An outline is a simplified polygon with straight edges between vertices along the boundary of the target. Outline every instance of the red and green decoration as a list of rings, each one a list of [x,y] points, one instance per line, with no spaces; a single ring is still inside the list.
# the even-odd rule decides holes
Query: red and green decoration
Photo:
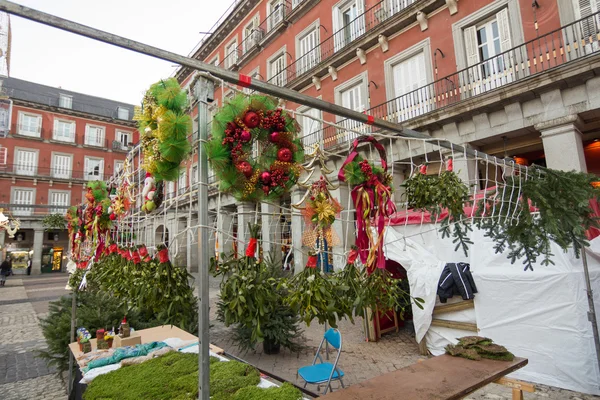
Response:
[[[301,164],[304,160],[304,153],[301,141],[297,137],[299,129],[297,122],[285,111],[277,107],[277,100],[267,96],[257,95],[248,96],[238,95],[225,105],[214,118],[212,137],[206,145],[207,154],[212,167],[220,183],[220,188],[223,192],[230,193],[239,201],[252,201],[271,200],[279,198],[296,184],[302,168]]]
[[[385,270],[385,259],[383,251],[383,237],[385,226],[385,219],[397,211],[391,198],[392,192],[392,177],[387,171],[387,159],[384,147],[372,136],[364,136],[354,140],[351,151],[339,172],[338,178],[341,182],[345,182],[354,187],[351,193],[357,216],[357,236],[356,245],[358,245],[361,262],[371,269],[375,267]],[[358,152],[358,146],[362,143],[369,143],[375,147],[381,158],[381,167],[377,166],[361,157]],[[377,229],[377,237],[372,234],[372,222]]]

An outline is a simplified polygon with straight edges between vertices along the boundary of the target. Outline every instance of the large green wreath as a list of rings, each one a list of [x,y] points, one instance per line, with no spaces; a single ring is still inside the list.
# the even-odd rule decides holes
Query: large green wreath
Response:
[[[214,117],[211,139],[206,143],[206,151],[212,167],[220,183],[220,190],[231,194],[240,201],[259,201],[263,199],[272,200],[280,197],[296,183],[301,172],[304,155],[302,144],[297,137],[299,127],[296,121],[285,111],[277,107],[276,99],[261,95],[238,95],[225,105]],[[252,153],[256,142],[258,147],[256,153]]]

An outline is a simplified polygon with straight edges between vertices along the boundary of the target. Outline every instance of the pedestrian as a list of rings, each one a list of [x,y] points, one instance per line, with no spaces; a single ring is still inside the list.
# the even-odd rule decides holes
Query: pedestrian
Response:
[[[28,258],[27,265],[27,275],[31,275],[32,263],[32,262],[31,258]]]
[[[10,275],[12,271],[12,263],[10,257],[7,257],[0,265],[0,286],[5,286],[6,278],[6,277]]]

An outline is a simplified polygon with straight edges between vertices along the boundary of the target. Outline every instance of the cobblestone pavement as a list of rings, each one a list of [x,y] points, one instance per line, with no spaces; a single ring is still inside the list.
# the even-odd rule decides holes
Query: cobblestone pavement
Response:
[[[52,368],[48,368],[43,360],[36,358],[36,351],[47,348],[38,322],[47,312],[47,305],[50,300],[54,300],[67,293],[64,289],[67,279],[67,274],[10,277],[5,286],[0,288],[0,399],[7,400],[51,399],[63,400],[67,398],[64,384]]]
[[[362,322],[359,318],[354,325],[347,321],[341,321],[339,328],[343,336],[343,349],[339,364],[345,373],[344,382],[347,386],[411,365],[424,357],[419,355],[412,325],[408,324],[398,332],[385,335],[380,341],[368,343],[364,339]],[[303,381],[297,377],[297,368],[311,363],[324,332],[324,326],[312,323],[310,327],[303,326],[305,350],[298,353],[292,353],[283,349],[279,355],[267,355],[262,352],[262,346],[258,346],[255,352],[244,353],[233,343],[231,330],[216,320],[216,304],[219,292],[219,280],[210,278],[211,322],[210,341],[231,354],[291,382],[302,385]],[[536,393],[524,393],[524,399],[555,400],[583,400],[600,399],[599,397],[536,384]],[[512,390],[506,387],[492,384],[472,394],[464,400],[512,400]],[[309,385],[307,389],[317,392],[317,387]],[[333,385],[335,391],[337,386]]]

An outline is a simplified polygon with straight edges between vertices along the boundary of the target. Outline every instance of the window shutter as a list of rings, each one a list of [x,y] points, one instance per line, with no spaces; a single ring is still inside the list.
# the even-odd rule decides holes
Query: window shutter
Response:
[[[356,0],[357,11],[357,15],[356,28],[357,29],[356,34],[353,38],[354,39],[364,34],[365,32],[365,16],[363,15],[365,11],[364,6],[364,0]]]
[[[7,148],[5,147],[1,147],[0,150],[0,165],[6,165],[7,159]]]
[[[89,177],[89,159],[87,158],[85,158],[84,163],[84,179]]]
[[[333,7],[332,12],[332,20],[334,35],[334,47],[336,51],[343,47],[343,32],[340,32],[341,27],[341,11],[339,7]]]
[[[467,66],[471,66],[476,64],[479,62],[478,45],[476,27],[472,26],[464,29],[464,34],[465,48],[467,59]]]
[[[500,44],[502,52],[509,50],[512,46],[510,32],[508,9],[506,7],[496,14],[496,19],[497,19],[500,38]]]
[[[577,6],[575,7],[576,11],[576,18],[579,19],[586,17],[590,15],[597,10],[597,1],[595,0],[576,0],[578,3],[578,8]],[[595,8],[596,10],[593,9]]]

